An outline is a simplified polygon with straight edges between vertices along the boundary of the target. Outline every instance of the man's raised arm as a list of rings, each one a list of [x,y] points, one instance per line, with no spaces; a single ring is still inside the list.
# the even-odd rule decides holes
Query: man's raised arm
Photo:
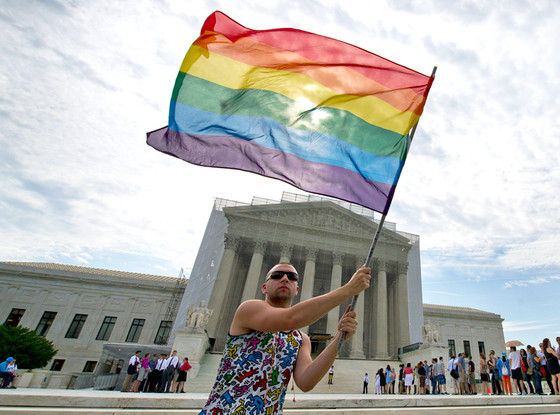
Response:
[[[331,310],[350,298],[360,293],[370,286],[371,269],[365,267],[357,270],[347,284],[326,294],[303,301],[293,306],[285,307],[280,307],[269,301],[268,296],[266,301],[258,300],[248,300],[241,304],[237,310],[230,329],[230,334],[237,335],[253,330],[264,332],[289,331],[306,327],[317,321]]]

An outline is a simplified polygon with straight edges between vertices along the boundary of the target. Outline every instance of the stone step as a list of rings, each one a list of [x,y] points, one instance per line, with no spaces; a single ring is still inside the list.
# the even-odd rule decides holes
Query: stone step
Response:
[[[513,415],[530,414],[560,414],[560,405],[496,405],[496,406],[480,408],[479,406],[450,407],[420,407],[412,408],[408,407],[392,408],[352,408],[330,409],[286,409],[282,412],[287,415],[323,414],[332,415],[363,415],[397,413],[405,413],[409,415],[446,414],[471,415],[482,410],[485,415],[500,415],[509,414]],[[6,408],[0,407],[0,414],[32,415],[37,414],[45,415],[68,414],[93,415],[115,415],[119,414],[134,415],[155,415],[159,414],[172,415],[198,415],[200,410],[168,409],[144,409],[108,408],[80,410],[73,408],[34,408],[30,407]]]
[[[284,407],[284,414],[289,415],[318,414],[339,415],[361,415],[385,413],[430,414],[467,414],[480,413],[492,415],[497,414],[545,414],[560,413],[560,396],[462,396],[444,395],[420,396],[416,395],[302,394],[297,393],[295,403],[288,395]],[[74,414],[78,415],[99,414],[141,414],[145,415],[158,414],[198,414],[207,397],[207,394],[197,393],[175,394],[154,394],[122,393],[113,391],[30,389],[0,390],[0,414]]]

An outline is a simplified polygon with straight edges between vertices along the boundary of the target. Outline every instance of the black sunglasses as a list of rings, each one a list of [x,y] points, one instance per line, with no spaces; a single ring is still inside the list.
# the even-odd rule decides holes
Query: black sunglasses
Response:
[[[274,271],[268,276],[267,280],[272,279],[277,280],[281,279],[285,274],[289,280],[292,281],[298,281],[299,278],[297,273],[293,272],[283,271]]]

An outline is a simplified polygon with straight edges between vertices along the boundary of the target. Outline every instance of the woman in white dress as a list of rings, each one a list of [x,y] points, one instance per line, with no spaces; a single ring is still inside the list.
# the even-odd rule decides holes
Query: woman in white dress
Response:
[[[405,391],[406,395],[411,393],[411,388],[413,381],[413,370],[410,363],[407,363],[407,365],[404,371],[405,375]]]

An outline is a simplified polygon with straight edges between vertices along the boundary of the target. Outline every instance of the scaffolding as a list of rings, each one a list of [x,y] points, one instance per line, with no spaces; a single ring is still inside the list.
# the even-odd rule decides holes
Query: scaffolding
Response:
[[[187,283],[187,279],[182,267],[178,277],[173,291],[163,320],[170,323],[163,334],[157,338],[155,344],[166,345],[169,339],[172,324],[177,313],[177,308],[181,300]]]

